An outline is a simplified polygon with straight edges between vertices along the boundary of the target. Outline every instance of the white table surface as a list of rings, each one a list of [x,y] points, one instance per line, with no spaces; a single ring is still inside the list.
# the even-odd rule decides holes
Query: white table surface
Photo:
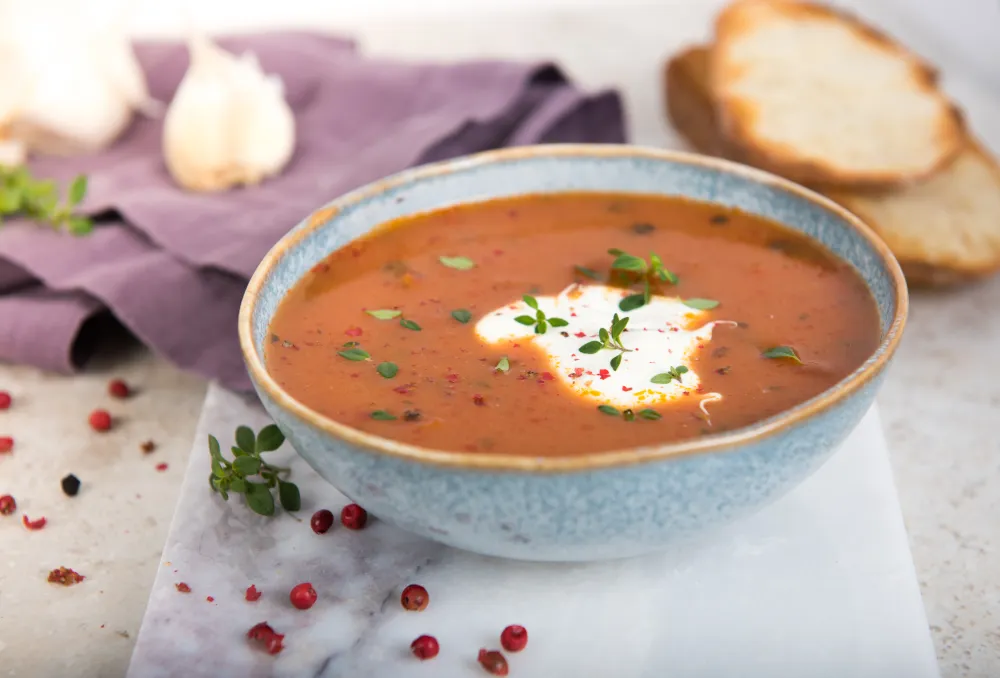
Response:
[[[27,368],[0,366],[0,387],[14,392],[18,406],[2,416],[0,426],[18,439],[17,453],[0,467],[0,490],[14,492],[29,515],[43,509],[51,524],[34,534],[0,520],[0,675],[37,676],[40,668],[75,667],[74,675],[121,676],[125,671],[170,521],[205,386],[199,379],[184,375],[141,351],[98,361],[81,377],[48,376]],[[994,421],[1000,402],[996,348],[1000,341],[1000,279],[959,291],[915,296],[908,331],[879,400],[905,520],[943,676],[997,676],[1000,665],[1000,587],[998,438]],[[400,55],[458,57],[467,54],[556,57],[578,81],[587,86],[615,85],[624,92],[635,141],[665,145],[673,139],[661,115],[659,73],[662,59],[677,48],[676,31],[707,34],[701,0],[623,3],[612,9],[613,0],[483,0],[463,4],[458,16],[448,0],[425,2],[434,18],[411,19],[416,5],[395,0],[371,0],[367,3],[314,2],[242,3],[227,0],[201,0],[196,16],[210,29],[249,29],[260,25],[360,30],[367,50]],[[86,435],[86,415],[103,396],[105,380],[111,376],[123,376],[143,387],[143,394],[117,408],[128,416],[121,427],[101,438]],[[135,2],[135,30],[142,35],[173,33],[182,23],[167,14],[170,3]],[[101,584],[62,589],[43,583],[46,571],[61,564],[100,574]],[[71,470],[84,478],[84,491],[74,500],[63,499],[57,480]],[[995,151],[1000,116],[982,107],[971,118],[980,129],[991,124]],[[983,98],[967,78],[947,83],[959,98]],[[940,62],[950,50],[931,40],[919,49]],[[147,458],[137,451],[138,443],[152,437],[161,447]],[[486,21],[468,13],[498,11]],[[161,474],[152,467],[162,460],[171,466]]]

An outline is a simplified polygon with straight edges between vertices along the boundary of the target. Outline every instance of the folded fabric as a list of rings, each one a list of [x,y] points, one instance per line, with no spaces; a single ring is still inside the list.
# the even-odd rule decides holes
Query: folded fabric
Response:
[[[0,228],[0,359],[61,371],[72,371],[87,357],[79,342],[86,321],[107,309],[146,345],[176,364],[236,389],[249,388],[234,328],[244,284],[268,249],[301,218],[323,203],[358,186],[413,165],[504,146],[560,142],[623,143],[625,136],[622,108],[616,93],[582,94],[553,65],[483,61],[453,64],[423,64],[372,59],[358,53],[351,42],[314,34],[278,33],[219,40],[227,50],[255,52],[266,72],[280,75],[296,118],[298,143],[292,161],[282,174],[253,187],[209,194],[190,193],[176,186],[167,173],[160,150],[161,119],[138,118],[119,141],[101,154],[73,158],[40,158],[32,162],[32,172],[65,185],[79,172],[89,176],[89,191],[81,210],[104,217],[89,237],[73,237],[14,220]],[[180,44],[149,44],[136,46],[153,97],[168,103],[187,66],[187,50]]]

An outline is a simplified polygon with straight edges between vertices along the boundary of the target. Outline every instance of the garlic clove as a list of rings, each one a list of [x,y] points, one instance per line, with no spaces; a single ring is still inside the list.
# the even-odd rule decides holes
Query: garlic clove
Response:
[[[15,81],[18,85],[5,101],[0,96],[0,113],[6,107],[10,112],[8,127],[11,137],[23,142],[32,151],[62,155],[94,151],[109,145],[126,129],[135,108],[151,106],[143,73],[122,26],[98,25],[77,6],[78,15],[55,22],[41,8],[29,3],[10,3],[5,14],[11,20],[0,27],[1,76],[5,84]]]
[[[10,139],[0,139],[0,167],[16,167],[22,165],[26,161],[27,155],[27,150],[21,141]]]
[[[163,103],[150,98],[144,73],[133,51],[130,43],[126,40],[113,40],[111,41],[101,41],[101,45],[95,52],[102,71],[107,77],[112,90],[133,108],[149,116],[157,115],[163,111]]]
[[[278,77],[265,75],[254,54],[246,53],[238,57],[222,49],[203,36],[196,35],[189,42],[191,63],[164,117],[163,152],[168,171],[179,185],[194,191],[217,191],[241,184],[255,184],[282,171],[292,157],[295,141],[295,121],[291,110],[284,98],[282,83]]]

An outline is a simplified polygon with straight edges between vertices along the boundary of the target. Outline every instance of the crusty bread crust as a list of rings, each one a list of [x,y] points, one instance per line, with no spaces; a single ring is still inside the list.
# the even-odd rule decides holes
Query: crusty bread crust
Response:
[[[819,186],[812,187],[854,212],[883,237],[898,259],[909,284],[913,287],[948,287],[975,281],[1000,269],[1000,250],[975,260],[945,256],[935,250],[932,238],[959,238],[960,234],[935,232],[919,234],[914,223],[912,238],[893,237],[895,233],[907,233],[908,223],[896,228],[878,221],[864,207],[873,200],[888,201],[907,199],[908,191],[905,187],[890,191],[848,190]],[[670,120],[677,131],[699,152],[747,162],[739,148],[723,139],[718,129],[716,112],[708,80],[710,49],[703,46],[692,46],[674,56],[664,68],[664,89],[667,94],[666,108]],[[966,137],[962,149],[987,165],[996,178],[996,190],[1000,193],[1000,166],[973,138]],[[1000,216],[996,227],[1000,241]],[[910,192],[918,191],[920,187],[911,187]]]
[[[687,48],[669,60],[664,70],[664,106],[674,127],[698,151],[706,154],[735,159],[735,149],[727,148],[724,140],[719,132],[711,93],[708,87],[708,48],[695,45]]]
[[[894,253],[914,285],[936,286],[979,279],[1000,270],[1000,199],[995,202],[993,213],[979,215],[980,230],[972,237],[972,214],[966,215],[962,212],[970,206],[968,191],[983,192],[978,199],[984,199],[986,191],[992,190],[994,197],[1000,196],[1000,165],[971,135],[958,158],[938,174],[920,184],[876,195],[859,191],[823,190],[826,195],[854,213],[875,229]],[[934,208],[941,213],[958,214],[958,219],[967,222],[958,228],[931,228]],[[968,171],[985,174],[988,185],[967,186],[963,194],[961,185]],[[888,212],[898,212],[907,209],[905,216],[889,217]],[[984,233],[980,226],[985,221],[994,231]],[[919,215],[927,215],[922,223]]]
[[[885,189],[920,180],[933,174],[956,157],[963,147],[963,121],[959,111],[937,88],[938,72],[890,38],[848,13],[818,5],[790,0],[737,0],[722,11],[716,20],[714,45],[709,63],[709,81],[716,103],[719,133],[726,142],[741,148],[747,161],[801,183],[832,185],[843,187]],[[740,62],[731,54],[731,44],[757,29],[758,11],[763,6],[787,18],[806,21],[824,20],[848,27],[859,40],[892,55],[907,66],[913,87],[937,102],[939,110],[931,133],[934,155],[933,161],[911,166],[900,166],[890,170],[873,167],[867,170],[840,166],[833,160],[815,158],[810,149],[763,138],[759,133],[757,121],[762,112],[760,103],[735,91],[732,86],[750,67]]]

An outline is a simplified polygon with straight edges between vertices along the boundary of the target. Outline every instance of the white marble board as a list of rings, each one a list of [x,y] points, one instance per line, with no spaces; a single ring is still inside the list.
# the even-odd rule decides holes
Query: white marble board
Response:
[[[873,409],[833,459],[790,495],[756,515],[695,546],[663,555],[610,563],[574,566],[509,562],[467,554],[414,537],[376,520],[360,533],[336,527],[325,535],[315,535],[307,522],[313,510],[326,507],[336,512],[347,501],[287,448],[274,454],[291,465],[304,499],[300,516],[256,517],[236,498],[226,503],[209,491],[208,432],[228,441],[238,423],[257,427],[269,421],[260,407],[212,385],[207,396],[180,499],[129,670],[129,678],[198,677],[449,678],[486,676],[475,660],[479,647],[497,648],[500,629],[511,622],[526,625],[531,639],[525,652],[507,657],[516,678],[649,678],[768,677],[938,678],[938,672],[893,483],[877,410]],[[274,658],[252,647],[243,636],[252,625],[265,620],[286,636],[284,650]],[[432,599],[427,611],[405,612],[397,601],[403,585],[424,584]],[[408,653],[411,640],[426,632],[439,638],[442,652],[435,660],[419,662]],[[302,612],[289,605],[288,590],[301,581],[312,582],[320,597],[314,608]],[[246,602],[243,591],[252,583],[264,594],[258,602]],[[177,592],[178,582],[188,583],[192,593]]]

